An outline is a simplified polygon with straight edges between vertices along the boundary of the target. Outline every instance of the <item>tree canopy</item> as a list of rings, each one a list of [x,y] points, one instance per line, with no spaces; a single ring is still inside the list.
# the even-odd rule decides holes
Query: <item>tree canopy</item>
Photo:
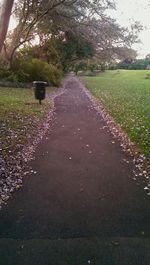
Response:
[[[16,28],[10,33],[5,41],[3,52],[9,64],[9,68],[13,68],[14,60],[24,47],[31,47],[25,51],[29,50],[33,52],[32,56],[46,61],[49,63],[61,65],[63,70],[67,70],[69,66],[83,59],[91,58],[94,56],[103,62],[114,60],[118,58],[125,58],[124,54],[131,53],[130,48],[132,44],[137,40],[137,34],[140,28],[141,27],[137,24],[133,26],[131,31],[118,25],[115,20],[106,15],[106,11],[109,9],[115,8],[115,4],[113,0],[41,0],[16,0],[13,9],[13,14],[17,22]],[[35,54],[36,49],[40,52]]]

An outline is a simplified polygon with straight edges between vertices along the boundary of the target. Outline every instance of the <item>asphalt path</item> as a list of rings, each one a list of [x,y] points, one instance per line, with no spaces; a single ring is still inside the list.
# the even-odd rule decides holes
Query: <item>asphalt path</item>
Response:
[[[87,264],[98,265],[150,265],[150,199],[144,191],[144,182],[133,182],[133,175],[132,158],[123,152],[119,144],[106,129],[104,121],[93,107],[91,102],[85,93],[79,80],[75,77],[70,75],[65,82],[65,92],[55,99],[56,116],[52,128],[38,146],[35,156],[35,160],[31,162],[31,167],[38,173],[25,177],[23,188],[15,193],[0,213],[0,265],[73,265]]]

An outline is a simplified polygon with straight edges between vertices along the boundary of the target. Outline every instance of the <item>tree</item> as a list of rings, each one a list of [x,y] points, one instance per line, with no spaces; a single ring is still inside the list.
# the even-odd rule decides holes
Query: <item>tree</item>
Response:
[[[60,32],[70,31],[76,34],[81,35],[87,40],[89,28],[91,33],[94,25],[92,20],[96,14],[102,21],[107,17],[103,14],[105,10],[113,7],[112,1],[102,0],[54,0],[21,0],[16,3],[14,12],[18,21],[18,24],[6,46],[6,53],[11,65],[16,51],[21,45],[33,39],[33,38],[37,33],[40,37],[40,41],[44,35],[51,36],[52,30],[53,28],[57,29],[57,34],[60,34]],[[107,18],[107,22],[109,25],[109,21]],[[86,35],[84,33],[86,28]],[[96,32],[93,34],[96,35]]]
[[[35,31],[36,33],[38,23],[42,22],[43,17],[45,16],[58,6],[63,4],[66,0],[55,0],[57,1],[49,0],[44,0],[46,1],[40,0],[21,0],[17,2],[16,1],[14,12],[18,21],[18,23],[11,36],[5,46],[5,52],[7,57],[10,62],[10,67],[12,67],[13,58],[16,51],[19,47],[25,43],[30,41],[30,40],[34,39]]]
[[[150,60],[149,55],[144,59],[136,59],[133,61],[132,62],[128,59],[126,59],[122,61],[118,64],[118,68],[133,70],[145,70],[145,69],[149,70],[150,66]]]
[[[90,71],[90,72],[95,74],[98,73],[103,70],[102,67],[101,63],[98,59],[93,57],[94,58],[83,59],[85,60],[80,60],[76,62],[75,63],[73,66],[73,70],[74,70],[77,75],[78,73],[78,71]]]
[[[116,47],[118,48],[114,48],[113,51],[112,62],[116,62],[118,60],[122,60],[124,63],[131,64],[135,62],[137,56],[137,52],[133,49],[126,47]]]
[[[12,69],[14,57],[16,52],[21,46],[31,42],[35,36],[39,37],[40,42],[51,39],[56,40],[62,38],[64,42],[65,42],[64,35],[66,38],[66,31],[77,39],[81,40],[82,52],[86,50],[86,46],[91,46],[96,53],[96,56],[101,59],[102,62],[110,59],[116,50],[124,46],[129,47],[134,42],[137,35],[135,33],[131,32],[124,28],[119,26],[116,21],[107,16],[105,12],[107,9],[115,7],[112,2],[108,0],[36,0],[21,0],[16,3],[14,12],[18,21],[18,24],[10,37],[6,43],[5,48],[6,56],[10,63],[10,67]],[[78,46],[76,41],[71,43],[72,47],[69,46],[69,49],[65,50],[66,59],[65,57],[66,64],[72,59],[80,59],[81,55],[77,46]],[[77,48],[76,58],[71,58],[69,53],[70,53],[72,49],[74,54],[74,48]],[[66,42],[63,46],[67,47]],[[84,49],[82,44],[86,45]],[[137,24],[135,29],[138,29]]]
[[[62,66],[64,71],[67,71],[69,68],[71,66],[76,62],[79,60],[86,59],[93,56],[95,52],[93,47],[91,43],[87,41],[83,38],[80,37],[82,36],[78,36],[69,31],[70,32],[65,32],[65,34],[62,39],[58,39],[55,41],[55,45],[56,49],[58,52]]]
[[[4,0],[0,11],[0,53],[3,47],[4,41],[6,37],[7,32],[10,18],[11,13],[14,1],[15,0]]]

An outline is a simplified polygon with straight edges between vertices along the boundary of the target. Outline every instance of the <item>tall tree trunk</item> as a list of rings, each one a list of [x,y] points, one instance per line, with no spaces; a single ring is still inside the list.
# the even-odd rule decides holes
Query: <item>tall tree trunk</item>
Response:
[[[8,28],[11,12],[13,6],[14,0],[3,0],[3,2],[0,12],[0,51],[1,53],[6,36]]]

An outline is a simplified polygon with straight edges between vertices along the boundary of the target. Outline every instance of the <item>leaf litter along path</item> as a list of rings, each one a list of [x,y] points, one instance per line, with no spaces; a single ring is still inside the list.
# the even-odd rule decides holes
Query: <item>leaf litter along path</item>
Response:
[[[19,265],[30,264],[41,265],[66,264],[125,265],[150,265],[150,199],[144,191],[145,184],[143,180],[135,182],[133,174],[132,159],[120,149],[119,144],[105,128],[105,122],[97,113],[82,87],[81,83],[71,74],[65,81],[65,93],[55,98],[56,118],[50,132],[46,136],[39,145],[35,154],[35,160],[30,163],[33,169],[38,173],[25,177],[23,188],[15,193],[0,213],[0,265]]]

